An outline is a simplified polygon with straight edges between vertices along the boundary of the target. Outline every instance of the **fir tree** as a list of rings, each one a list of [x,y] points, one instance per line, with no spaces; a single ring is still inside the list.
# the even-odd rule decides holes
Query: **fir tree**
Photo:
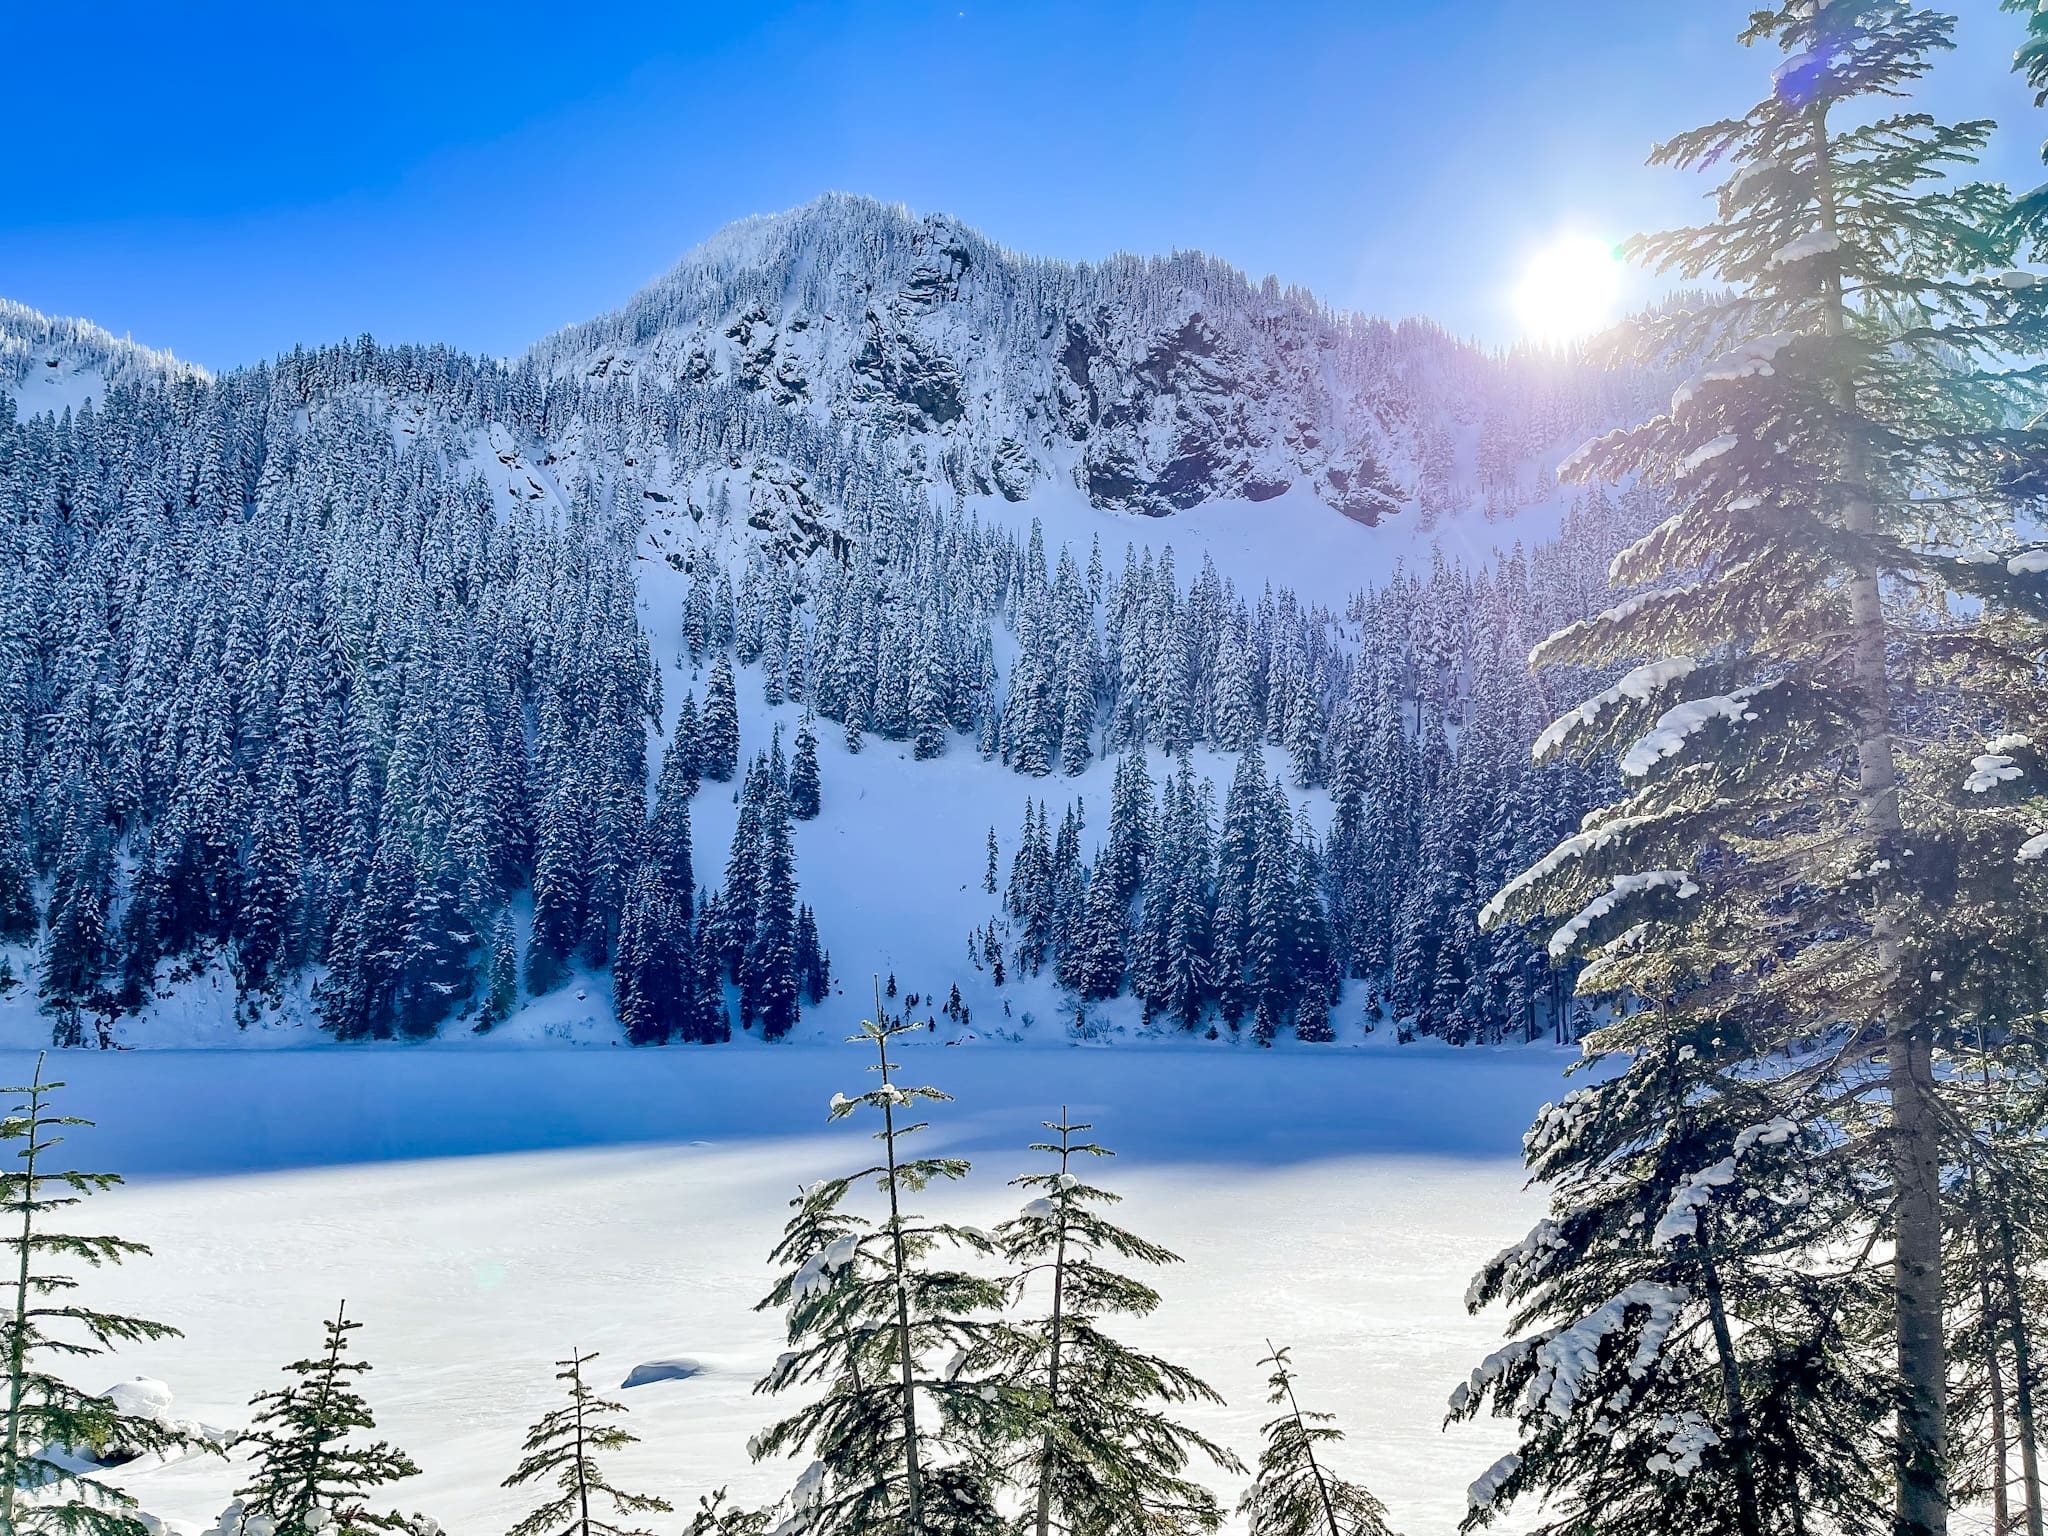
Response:
[[[737,772],[740,742],[736,687],[731,657],[722,654],[714,667],[707,688],[697,741],[696,768],[705,781],[729,782]]]
[[[1945,1122],[1943,1057],[1985,1001],[2041,991],[2030,839],[2040,815],[1997,793],[2048,717],[2033,669],[2045,602],[2034,557],[2013,547],[2041,504],[2048,450],[2038,358],[2048,345],[2048,283],[2010,271],[2023,235],[2002,188],[1950,179],[1987,141],[1991,124],[1873,113],[1914,86],[1951,42],[1953,18],[1893,0],[1802,1],[1755,12],[1742,40],[1784,49],[1768,95],[1743,115],[1672,139],[1654,158],[1680,167],[1728,167],[1712,222],[1635,242],[1635,255],[1710,289],[1632,327],[1637,355],[1705,364],[1652,421],[1592,442],[1567,465],[1573,473],[1672,484],[1676,514],[1616,558],[1615,579],[1649,590],[1539,646],[1539,665],[1602,666],[1651,658],[1543,734],[1540,751],[1616,749],[1626,791],[1496,896],[1485,917],[1557,921],[1552,953],[1594,955],[1580,992],[1652,999],[1671,1027],[1761,1058],[1826,1043],[1827,1130],[1855,1152],[1865,1206],[1825,1236],[1833,1244],[1883,1232],[1890,1262],[1881,1318],[1891,1337],[1890,1499],[1895,1536],[1939,1536],[1948,1526],[1952,1442],[1944,1308]],[[1594,1469],[1560,1461],[1557,1483],[1580,1487]],[[1627,1045],[1617,1030],[1596,1051]]]
[[[386,1485],[418,1474],[419,1469],[405,1454],[383,1440],[357,1446],[346,1443],[354,1431],[375,1429],[375,1420],[354,1383],[371,1368],[368,1362],[347,1360],[350,1334],[362,1325],[347,1319],[345,1302],[325,1325],[325,1345],[319,1356],[300,1360],[285,1368],[294,1379],[284,1387],[256,1394],[250,1405],[257,1409],[251,1428],[234,1443],[252,1448],[255,1465],[251,1483],[237,1492],[244,1518],[259,1516],[269,1519],[279,1536],[358,1536],[369,1530],[408,1531],[416,1524],[396,1512],[376,1513],[367,1506],[365,1496]]]
[[[1060,1121],[1043,1123],[1061,1139],[1031,1146],[1059,1160],[1056,1171],[1025,1175],[1011,1182],[1035,1194],[1020,1214],[998,1228],[995,1237],[1013,1272],[1009,1283],[1014,1302],[1042,1293],[1045,1311],[1001,1335],[999,1372],[1009,1388],[1031,1407],[1018,1423],[1027,1431],[1012,1451],[1012,1475],[1029,1500],[1022,1525],[1036,1536],[1156,1536],[1217,1529],[1223,1517],[1213,1495],[1184,1475],[1195,1453],[1224,1470],[1240,1470],[1231,1452],[1167,1416],[1160,1405],[1222,1402],[1212,1389],[1184,1368],[1126,1345],[1102,1331],[1109,1317],[1150,1315],[1161,1299],[1149,1285],[1102,1262],[1108,1256],[1155,1267],[1178,1262],[1178,1256],[1110,1221],[1103,1209],[1121,1197],[1085,1182],[1070,1170],[1076,1157],[1108,1158],[1109,1149],[1074,1137],[1092,1127],[1070,1121],[1064,1109]]]
[[[1333,1445],[1344,1438],[1330,1414],[1302,1410],[1297,1403],[1287,1350],[1268,1343],[1269,1355],[1260,1363],[1274,1367],[1268,1379],[1269,1401],[1285,1410],[1264,1426],[1265,1443],[1254,1480],[1240,1502],[1238,1512],[1247,1518],[1250,1536],[1392,1536],[1383,1504],[1363,1485],[1336,1477],[1317,1457],[1317,1447]]]
[[[888,1042],[918,1025],[869,1023],[855,1039],[876,1049],[879,1085],[857,1096],[834,1095],[830,1113],[834,1121],[866,1109],[881,1114],[882,1161],[846,1177],[828,1180],[802,1192],[774,1259],[795,1268],[780,1278],[762,1305],[787,1307],[790,1349],[759,1385],[767,1393],[821,1386],[820,1399],[764,1430],[750,1446],[755,1459],[808,1447],[815,1459],[789,1498],[793,1529],[824,1536],[897,1528],[917,1536],[992,1536],[998,1527],[989,1452],[1006,1406],[1004,1393],[977,1378],[973,1365],[991,1339],[986,1314],[1001,1307],[1002,1286],[985,1278],[932,1264],[945,1247],[989,1255],[994,1244],[979,1231],[912,1215],[903,1197],[966,1176],[969,1164],[958,1158],[903,1156],[900,1144],[925,1126],[898,1119],[920,1102],[945,1102],[949,1096],[931,1088],[898,1084]],[[871,1181],[885,1200],[885,1214],[873,1221],[841,1209],[853,1187]],[[943,1351],[955,1362],[941,1371],[933,1361]]]
[[[89,1358],[117,1346],[179,1337],[176,1329],[135,1317],[100,1311],[68,1298],[80,1282],[52,1265],[68,1262],[97,1267],[149,1254],[146,1246],[116,1237],[51,1229],[53,1216],[123,1182],[117,1174],[49,1170],[50,1155],[64,1138],[58,1128],[91,1125],[89,1120],[49,1113],[50,1096],[65,1085],[43,1080],[44,1057],[40,1054],[31,1084],[0,1090],[14,1100],[0,1127],[0,1140],[19,1142],[20,1171],[0,1174],[0,1207],[8,1219],[10,1294],[3,1324],[8,1375],[6,1432],[0,1447],[0,1531],[42,1536],[146,1536],[127,1493],[83,1472],[62,1451],[95,1452],[117,1447],[133,1453],[172,1452],[198,1443],[190,1435],[149,1418],[124,1413],[112,1399],[78,1391],[49,1370],[50,1358]]]
[[[807,722],[798,730],[795,740],[789,780],[789,803],[791,816],[799,821],[815,819],[821,812],[821,786],[816,736]]]
[[[1625,1075],[1575,1090],[1541,1118],[1526,1140],[1531,1169],[1553,1187],[1551,1215],[1481,1272],[1467,1298],[1473,1308],[1503,1299],[1529,1334],[1491,1357],[1452,1395],[1453,1418],[1487,1409],[1518,1422],[1518,1449],[1475,1487],[1469,1526],[1483,1523],[1529,1491],[1547,1489],[1555,1533],[1595,1520],[1620,1536],[1681,1530],[1742,1536],[1820,1529],[1873,1531],[1884,1518],[1881,1429],[1891,1398],[1866,1337],[1881,1308],[1884,1278],[1866,1250],[1824,1267],[1814,1254],[1854,1220],[1858,1191],[1817,1130],[1800,1128],[1770,1085],[1744,1080],[1744,1048],[1652,1008],[1608,1028],[1630,1041],[1639,1064]]]
[[[518,1004],[519,982],[515,935],[510,911],[501,909],[494,921],[487,961],[486,994],[479,1021],[480,1027],[487,1030],[510,1016]]]
[[[550,1477],[560,1494],[518,1521],[508,1536],[650,1536],[620,1523],[636,1515],[671,1512],[672,1506],[661,1498],[624,1492],[610,1483],[596,1463],[596,1456],[639,1441],[616,1421],[625,1411],[621,1403],[599,1397],[584,1379],[583,1368],[599,1356],[572,1351],[571,1356],[559,1362],[555,1379],[565,1384],[569,1403],[547,1413],[530,1429],[523,1444],[523,1459],[502,1486],[512,1488]],[[609,1507],[610,1520],[599,1516],[591,1506],[599,1500]]]

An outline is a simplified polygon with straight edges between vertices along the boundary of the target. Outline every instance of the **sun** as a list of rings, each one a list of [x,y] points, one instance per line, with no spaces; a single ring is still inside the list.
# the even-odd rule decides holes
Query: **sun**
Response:
[[[1526,334],[1534,340],[1557,344],[1579,339],[1604,328],[1615,319],[1621,291],[1622,266],[1614,247],[1592,236],[1569,236],[1558,239],[1533,254],[1514,293],[1515,306]]]

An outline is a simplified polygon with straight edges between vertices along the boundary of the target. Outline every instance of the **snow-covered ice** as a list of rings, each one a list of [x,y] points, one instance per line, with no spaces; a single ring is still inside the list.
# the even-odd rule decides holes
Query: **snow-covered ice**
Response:
[[[66,1109],[102,1120],[68,1145],[84,1165],[124,1170],[131,1185],[92,1203],[96,1226],[151,1243],[156,1256],[91,1280],[92,1298],[173,1322],[187,1337],[90,1363],[91,1387],[138,1375],[169,1383],[181,1413],[227,1428],[247,1423],[246,1401],[318,1342],[320,1322],[345,1295],[372,1371],[364,1388],[386,1434],[426,1469],[393,1499],[461,1533],[503,1530],[524,1508],[500,1487],[525,1428],[557,1398],[552,1365],[572,1348],[602,1351],[614,1382],[634,1367],[689,1360],[700,1370],[629,1394],[638,1445],[614,1460],[621,1484],[664,1494],[684,1510],[721,1483],[746,1500],[786,1490],[802,1469],[794,1462],[749,1466],[745,1444],[771,1414],[750,1387],[784,1347],[777,1318],[751,1310],[772,1279],[765,1258],[800,1184],[852,1168],[871,1151],[861,1124],[826,1125],[822,1105],[864,1063],[858,1047],[738,1044],[720,1049],[194,1051],[63,1055]],[[933,1138],[977,1161],[967,1185],[923,1196],[923,1210],[989,1225],[1023,1203],[1005,1181],[1031,1165],[1022,1148],[1063,1105],[1123,1154],[1100,1177],[1127,1197],[1121,1216],[1189,1258],[1160,1277],[1166,1305],[1131,1334],[1198,1369],[1230,1402],[1195,1417],[1246,1454],[1266,1413],[1257,1362],[1267,1337],[1293,1346],[1307,1397],[1338,1414],[1351,1437],[1338,1458],[1379,1492],[1408,1536],[1447,1536],[1464,1512],[1467,1488],[1510,1444],[1501,1425],[1439,1426],[1445,1392],[1502,1340],[1499,1316],[1467,1317],[1461,1299],[1469,1274],[1537,1214],[1517,1156],[1521,1129],[1556,1089],[1567,1054],[1548,1047],[1472,1050],[1387,1044],[1346,1051],[1256,1053],[1163,1045],[1093,1049],[910,1046],[904,1076],[958,1096],[933,1112]],[[151,1513],[209,1528],[238,1481],[235,1468],[196,1458],[127,1477]],[[17,1081],[31,1062],[9,1051],[0,1067]]]

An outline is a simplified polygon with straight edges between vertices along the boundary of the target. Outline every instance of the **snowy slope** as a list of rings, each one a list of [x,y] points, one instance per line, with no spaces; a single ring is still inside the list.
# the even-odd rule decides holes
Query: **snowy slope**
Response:
[[[366,412],[400,453],[441,454],[451,476],[479,478],[498,509],[564,527],[592,502],[633,530],[640,617],[659,676],[666,719],[706,682],[680,640],[687,570],[787,567],[797,587],[848,554],[855,515],[827,486],[877,486],[934,516],[956,511],[1019,536],[1040,528],[1049,564],[1099,545],[1113,570],[1127,547],[1173,555],[1184,582],[1208,559],[1252,601],[1269,585],[1340,614],[1351,595],[1443,556],[1470,570],[1555,535],[1566,505],[1548,469],[1589,422],[1606,422],[1634,381],[1596,378],[1555,360],[1486,356],[1426,326],[1345,317],[1197,255],[1077,267],[1016,256],[946,218],[836,196],[720,233],[616,313],[545,340],[516,366],[462,361],[448,373],[515,393],[521,408],[492,415],[461,391],[434,393],[435,349],[419,349],[372,385],[305,382],[306,405],[245,429],[310,434],[309,416]],[[1072,1011],[1048,979],[1013,978],[999,993],[967,955],[967,933],[999,914],[981,883],[986,835],[994,827],[1007,871],[1026,799],[1084,803],[1090,844],[1104,828],[1112,763],[1044,780],[1023,777],[956,740],[944,757],[915,763],[906,745],[873,737],[854,755],[829,723],[820,731],[825,809],[795,831],[800,898],[813,906],[840,985],[800,1026],[810,1037],[837,1037],[866,1012],[870,976],[934,1000],[958,982],[976,1035],[1061,1042]],[[203,376],[91,326],[0,305],[0,379],[28,412],[61,411],[127,380]],[[123,1043],[145,1046],[303,1044],[312,1039],[311,972],[294,976],[254,1023],[240,1021],[231,968],[221,960],[163,980],[144,1015],[114,1026]],[[609,977],[599,971],[525,1005],[483,1045],[615,1039]],[[718,884],[736,819],[731,787],[710,784],[693,805],[698,881]],[[740,670],[741,761],[796,730],[800,708],[765,706],[757,669]],[[4,957],[28,983],[0,996],[0,1042],[46,1038],[31,944]],[[1133,1035],[1139,1008],[1128,996],[1093,1010],[1094,1029]],[[677,421],[714,427],[681,463]],[[1224,786],[1232,760],[1197,750],[1196,768]],[[1328,809],[1320,792],[1295,795],[1322,828]],[[1340,1038],[1358,1040],[1359,1014],[1337,1008]],[[732,516],[705,517],[714,495],[731,497]],[[650,733],[650,768],[666,738]]]
[[[750,1384],[782,1347],[775,1320],[750,1310],[770,1279],[765,1260],[792,1188],[864,1157],[861,1127],[823,1125],[826,1098],[859,1084],[864,1058],[853,1048],[486,1055],[432,1047],[419,1050],[71,1057],[69,1107],[104,1121],[76,1142],[82,1157],[142,1176],[93,1208],[107,1228],[153,1244],[156,1256],[93,1280],[93,1296],[175,1323],[188,1336],[87,1368],[95,1387],[138,1372],[170,1383],[180,1412],[228,1428],[246,1422],[245,1401],[317,1339],[319,1318],[345,1296],[357,1318],[379,1430],[415,1455],[426,1475],[397,1494],[456,1533],[503,1530],[526,1506],[499,1487],[526,1424],[552,1402],[548,1363],[574,1346],[602,1351],[602,1381],[615,1388],[636,1363],[683,1357],[702,1372],[625,1392],[642,1445],[614,1461],[620,1480],[688,1507],[721,1483],[743,1498],[772,1498],[798,1469],[746,1463],[744,1442],[769,1416]],[[1063,1101],[1121,1153],[1106,1178],[1127,1197],[1119,1216],[1188,1260],[1160,1277],[1166,1305],[1130,1332],[1210,1379],[1229,1404],[1193,1417],[1246,1454],[1266,1413],[1256,1360],[1267,1337],[1293,1345],[1307,1397],[1338,1414],[1351,1438],[1335,1459],[1377,1489],[1408,1536],[1449,1536],[1464,1508],[1464,1489],[1505,1443],[1491,1425],[1439,1429],[1445,1395],[1498,1340],[1497,1318],[1467,1318],[1460,1301],[1467,1276],[1534,1212],[1520,1185],[1516,1130],[1556,1087],[1558,1053],[1421,1049],[1341,1059],[1270,1058],[1252,1072],[1213,1052],[911,1050],[909,1073],[957,1095],[933,1115],[939,1135],[978,1164],[965,1188],[930,1196],[930,1209],[985,1224],[1012,1212],[1021,1146]],[[194,1523],[212,1517],[235,1484],[235,1469],[196,1461],[134,1473],[130,1485],[154,1513]],[[215,1105],[216,1114],[164,1113],[169,1105]]]

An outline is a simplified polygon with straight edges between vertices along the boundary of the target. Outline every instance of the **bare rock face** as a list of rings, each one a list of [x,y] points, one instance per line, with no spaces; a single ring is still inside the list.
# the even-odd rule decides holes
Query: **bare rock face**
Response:
[[[823,549],[842,556],[846,540],[830,509],[822,501],[803,472],[777,459],[758,459],[749,468],[746,483],[747,525],[760,536],[759,542],[798,562]]]
[[[1409,508],[1431,451],[1441,459],[1446,420],[1471,420],[1473,380],[1505,368],[1424,325],[1393,326],[1339,315],[1197,255],[1077,266],[1018,258],[946,216],[916,217],[900,208],[836,195],[787,214],[742,222],[714,238],[615,314],[559,334],[535,348],[530,360],[542,371],[751,392],[888,454],[906,477],[962,494],[1025,500],[1040,483],[1071,482],[1098,507],[1160,518],[1224,497],[1259,503],[1301,488],[1343,516],[1371,525]],[[794,496],[776,492],[764,514],[793,538],[804,538]]]

